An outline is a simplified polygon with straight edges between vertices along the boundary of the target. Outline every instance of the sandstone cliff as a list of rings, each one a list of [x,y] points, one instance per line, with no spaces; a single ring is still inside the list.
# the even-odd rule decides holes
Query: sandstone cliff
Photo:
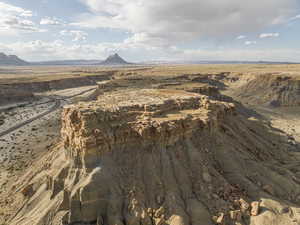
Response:
[[[11,219],[9,224],[35,225],[82,224],[113,225],[182,225],[237,224],[265,225],[269,224],[280,225],[288,225],[300,223],[300,174],[299,163],[300,155],[290,146],[286,142],[285,136],[262,122],[239,113],[235,104],[210,99],[205,95],[177,90],[159,89],[128,89],[104,93],[95,101],[67,107],[63,113],[62,144],[51,152],[16,184],[11,193],[17,196],[23,195],[24,203],[20,209]]]
[[[290,75],[286,75],[266,74],[256,75],[252,74],[244,77],[247,77],[239,83],[235,91],[233,91],[233,96],[242,101],[253,105],[262,104],[278,107],[281,106],[285,107],[290,106],[300,106],[300,80]]]

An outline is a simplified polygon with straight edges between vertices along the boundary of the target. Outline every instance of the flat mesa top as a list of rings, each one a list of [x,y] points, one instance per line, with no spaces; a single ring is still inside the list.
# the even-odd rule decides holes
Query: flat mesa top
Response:
[[[202,96],[198,94],[194,93],[187,92],[179,90],[155,89],[139,89],[137,90],[130,90],[118,91],[106,93],[99,97],[97,101],[86,103],[82,103],[76,106],[69,106],[72,107],[77,107],[79,111],[90,110],[95,110],[114,111],[122,109],[132,108],[142,108],[149,105],[149,111],[153,111],[151,109],[152,107],[156,108],[160,106],[172,105],[181,104],[189,104],[193,105],[197,104]]]

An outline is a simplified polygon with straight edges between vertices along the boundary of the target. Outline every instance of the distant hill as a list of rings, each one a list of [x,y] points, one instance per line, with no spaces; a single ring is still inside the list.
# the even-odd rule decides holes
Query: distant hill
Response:
[[[7,55],[3,53],[0,53],[0,66],[24,66],[29,65],[31,64],[19,58],[18,56],[14,55]]]
[[[107,59],[100,63],[98,64],[101,65],[126,65],[133,64],[126,61],[122,58],[116,53],[117,54],[110,55]]]
[[[99,64],[104,61],[102,60],[58,60],[54,61],[50,61],[34,62],[30,63],[33,65],[46,65],[44,66],[51,65],[92,65]]]

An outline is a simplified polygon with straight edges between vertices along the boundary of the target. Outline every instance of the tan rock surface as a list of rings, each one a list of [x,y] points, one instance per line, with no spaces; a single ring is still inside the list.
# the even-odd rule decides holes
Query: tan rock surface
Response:
[[[257,225],[265,224],[288,225],[299,219],[300,193],[299,178],[296,173],[300,169],[296,167],[285,168],[285,164],[297,164],[300,156],[288,151],[283,144],[284,140],[280,133],[258,120],[251,119],[240,113],[233,103],[212,100],[206,96],[194,93],[167,89],[131,89],[104,93],[96,101],[70,106],[64,109],[62,129],[63,145],[52,152],[32,171],[19,183],[26,187],[26,182],[33,184],[34,194],[11,220],[9,224],[36,225],[54,225],[66,223],[73,224],[138,225],[159,224],[182,225],[195,224],[206,225],[213,224],[212,215],[220,215],[216,218],[220,224],[224,222]],[[236,213],[230,218],[230,211],[235,207],[235,202],[239,199],[262,200],[260,214],[254,217],[244,214],[242,218]],[[271,185],[275,192],[267,193],[258,183]],[[282,213],[283,204],[290,207],[292,214]],[[241,204],[242,209],[246,204]]]

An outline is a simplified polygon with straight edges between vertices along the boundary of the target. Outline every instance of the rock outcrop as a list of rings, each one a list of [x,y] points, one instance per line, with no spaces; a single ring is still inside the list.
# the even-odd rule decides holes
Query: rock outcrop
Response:
[[[262,75],[251,75],[244,81],[240,82],[241,84],[236,89],[233,94],[234,97],[242,101],[253,105],[257,105],[262,104],[277,107],[281,106],[285,107],[294,106],[300,106],[300,80],[295,77],[288,75],[260,74]]]
[[[260,225],[264,224],[285,225],[300,223],[300,183],[299,154],[292,152],[282,136],[266,124],[238,113],[235,104],[211,99],[207,96],[179,90],[157,89],[128,89],[103,93],[96,101],[69,106],[63,111],[62,144],[51,152],[16,184],[17,189],[13,194],[20,195],[24,190],[28,190],[24,196],[24,204],[15,216],[11,219],[9,224],[36,225],[80,224],[115,225],[178,225],[243,224]]]
[[[132,63],[129,63],[122,58],[116,53],[116,54],[111,55],[106,59],[102,62],[98,64],[101,65],[108,65],[106,66],[113,65],[128,65]]]

